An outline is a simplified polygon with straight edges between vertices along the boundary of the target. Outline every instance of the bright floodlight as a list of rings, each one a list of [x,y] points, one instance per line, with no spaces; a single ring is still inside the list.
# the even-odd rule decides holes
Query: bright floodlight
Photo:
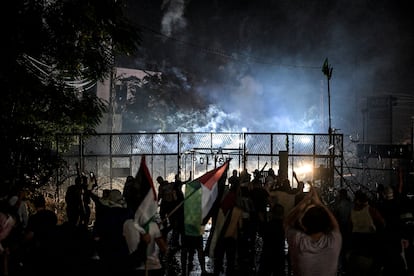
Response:
[[[288,173],[292,173],[293,170],[301,181],[305,181],[305,180],[310,178],[313,171],[313,167],[311,163],[308,163],[304,162],[300,164],[297,164],[294,169],[289,169],[290,172]]]
[[[295,172],[298,174],[306,174],[311,173],[313,169],[312,170],[312,165],[310,164],[302,164],[304,165],[295,168]]]

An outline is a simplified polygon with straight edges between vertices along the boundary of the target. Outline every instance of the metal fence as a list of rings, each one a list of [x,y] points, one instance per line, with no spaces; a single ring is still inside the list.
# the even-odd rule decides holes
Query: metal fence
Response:
[[[57,138],[57,150],[66,162],[67,167],[57,173],[57,183],[61,186],[71,185],[76,174],[76,162],[83,172],[94,172],[98,178],[101,188],[120,188],[129,174],[134,176],[137,172],[142,155],[146,155],[147,164],[153,178],[160,176],[172,181],[175,174],[180,173],[181,179],[193,179],[214,168],[231,158],[229,170],[245,170],[252,172],[257,169],[266,172],[270,167],[276,172],[285,172],[290,179],[293,186],[295,185],[292,175],[293,170],[299,178],[305,181],[313,181],[320,178],[321,168],[331,168],[333,177],[334,185],[341,185],[343,163],[343,134],[315,134],[293,133],[214,133],[173,132],[169,133],[139,133],[97,134],[92,136],[74,135],[63,135]],[[73,142],[71,148],[63,148],[59,142],[70,138]]]

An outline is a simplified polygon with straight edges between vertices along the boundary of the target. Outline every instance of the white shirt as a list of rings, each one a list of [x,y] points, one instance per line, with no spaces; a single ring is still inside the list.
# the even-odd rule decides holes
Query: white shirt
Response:
[[[159,249],[154,239],[160,238],[162,236],[159,228],[157,224],[153,222],[149,223],[149,228],[148,232],[151,236],[151,240],[147,247],[147,257],[146,266],[143,264],[137,267],[136,269],[141,270],[149,269],[147,270],[162,269],[161,263],[159,259]],[[137,248],[140,241],[141,234],[145,234],[145,230],[133,219],[128,219],[130,220],[126,220],[123,226],[123,234],[126,240],[128,248],[130,253],[134,252]]]
[[[325,234],[317,241],[312,240],[310,236],[291,227],[287,231],[287,239],[289,246],[289,252],[292,262],[293,275],[308,276],[337,276],[338,261],[339,255],[341,249],[342,239],[341,235],[339,231],[333,231],[327,234]]]

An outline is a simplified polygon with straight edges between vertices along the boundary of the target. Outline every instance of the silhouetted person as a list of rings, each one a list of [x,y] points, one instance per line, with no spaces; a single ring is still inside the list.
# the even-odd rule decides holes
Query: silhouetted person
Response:
[[[269,211],[268,219],[265,223],[262,234],[263,240],[262,252],[260,259],[259,275],[268,276],[281,276],[286,275],[285,268],[285,263],[286,259],[285,252],[285,235],[284,231],[283,222],[284,213],[283,206],[279,204],[275,204]]]
[[[175,180],[173,184],[173,188],[177,199],[173,202],[175,203],[173,208],[174,212],[169,218],[171,225],[172,229],[172,233],[171,240],[172,246],[177,247],[179,246],[179,241],[184,232],[184,203],[183,205],[184,198],[184,194],[182,190],[183,183],[180,178],[179,174],[175,174]]]
[[[82,206],[80,218],[79,225],[85,228],[86,229],[88,228],[91,214],[91,207],[90,209],[91,200],[89,191],[92,187],[89,187],[88,177],[84,175],[83,174],[81,178],[82,180],[82,185],[81,183],[82,189],[81,194],[82,202]]]
[[[126,181],[125,181],[122,194],[126,202],[128,210],[130,211],[131,215],[133,215],[138,207],[138,202],[142,201],[141,200],[141,197],[143,197],[140,192],[140,188],[138,184],[133,176],[129,175],[128,177],[127,175]]]
[[[338,222],[342,236],[343,241],[342,246],[340,258],[340,268],[342,271],[346,271],[346,256],[348,252],[349,248],[351,235],[350,222],[350,218],[353,205],[352,201],[348,195],[347,189],[340,189],[337,198],[333,207],[333,212]]]
[[[13,209],[7,202],[0,202],[0,274],[7,275],[9,274],[9,269],[10,249],[11,245],[9,241],[10,236],[12,236],[15,229],[18,223],[18,216],[14,207]]]
[[[268,174],[265,180],[265,189],[269,192],[275,188],[277,184],[277,177],[273,169],[271,167],[268,171]]]
[[[233,170],[232,172],[232,176],[230,178],[229,176],[228,182],[230,186],[235,185],[239,185],[240,183],[240,179],[238,175],[238,171],[237,170]]]
[[[43,195],[38,195],[33,200],[33,204],[35,208],[35,213],[30,216],[29,218],[25,236],[27,245],[27,253],[26,257],[27,263],[24,263],[26,269],[30,268],[30,273],[34,275],[55,275],[58,268],[56,265],[56,253],[59,243],[57,233],[57,216],[53,211],[46,209],[46,202]]]
[[[402,207],[400,201],[395,196],[394,190],[390,186],[384,187],[383,196],[383,200],[377,207],[383,218],[384,218],[385,224],[384,230],[380,234],[381,253],[379,263],[383,264],[383,275],[403,275],[406,273],[405,264],[402,255],[403,251],[402,240],[404,239],[403,228],[403,224],[400,218],[402,211]]]
[[[171,229],[173,224],[175,223],[174,220],[175,217],[168,217],[171,211],[175,208],[177,199],[176,191],[174,189],[174,184],[164,180],[161,176],[157,176],[157,182],[159,183],[158,194],[158,199],[160,202],[160,216],[163,221],[163,225],[164,227],[162,231],[165,239],[167,238],[167,234]],[[169,222],[171,225],[169,228]]]
[[[201,232],[199,236],[191,236],[183,234],[182,236],[181,259],[181,263],[182,275],[185,276],[190,275],[190,273],[193,269],[194,265],[193,263],[195,252],[197,255],[202,274],[202,275],[206,273],[205,256],[203,246],[203,237]]]
[[[27,227],[29,215],[29,209],[27,203],[27,195],[26,191],[22,190],[20,190],[14,195],[9,199],[9,203],[16,211],[17,217],[19,221],[19,226],[20,230],[24,230]]]
[[[215,241],[214,254],[214,275],[220,275],[220,273],[223,269],[224,258],[226,258],[226,269],[225,273],[229,276],[236,275],[235,267],[237,254],[237,246],[239,231],[242,227],[242,209],[237,204],[237,199],[239,191],[239,186],[233,185],[223,199],[220,206],[216,227],[214,231]]]
[[[247,185],[250,183],[251,179],[251,175],[252,174],[248,173],[247,169],[245,169],[241,171],[239,179],[240,179],[240,184],[242,185],[246,184]]]
[[[148,224],[148,214],[143,213],[145,208],[137,208],[134,218],[126,220],[123,226],[123,234],[125,238],[130,256],[132,260],[132,275],[143,276],[160,276],[164,275],[164,270],[160,258],[160,254],[165,254],[168,248],[157,223],[151,220]],[[135,254],[145,258],[132,258]],[[141,255],[143,251],[144,256]]]
[[[252,273],[252,269],[256,267],[256,262],[252,255],[255,252],[256,248],[257,218],[255,208],[252,200],[250,194],[248,187],[248,183],[244,183],[240,185],[239,197],[237,199],[237,203],[240,207],[242,211],[242,220],[241,227],[238,238],[238,264],[240,269],[243,273],[243,275],[249,275]]]
[[[121,275],[126,272],[127,267],[126,260],[129,252],[123,234],[123,225],[125,221],[131,217],[124,200],[120,191],[116,189],[113,189],[109,191],[107,198],[101,199],[92,193],[92,198],[95,202],[98,216],[95,222],[93,231],[97,252],[103,266],[103,271],[108,275]]]
[[[353,208],[351,212],[350,222],[351,226],[351,245],[347,267],[347,271],[353,275],[364,275],[367,273],[373,273],[381,267],[377,264],[380,245],[379,247],[378,233],[384,226],[385,222],[378,210],[370,205],[368,197],[365,193],[360,190],[355,192]]]
[[[71,185],[68,187],[65,195],[66,211],[67,217],[67,221],[70,225],[74,225],[77,226],[79,222],[83,212],[83,204],[82,195],[83,191],[82,184],[82,178],[79,176],[75,178],[75,184]]]
[[[306,196],[294,209],[292,209],[285,219],[285,231],[288,244],[289,255],[291,259],[292,272],[294,276],[314,276],[337,275],[338,265],[338,260],[341,248],[342,239],[338,223],[332,212],[328,208],[322,204],[316,190],[312,187],[310,192]]]
[[[260,172],[257,170],[255,170],[254,179],[250,182],[249,195],[253,203],[255,212],[252,215],[252,220],[256,225],[256,231],[260,231],[263,223],[265,222],[266,218],[267,207],[270,202],[270,195],[266,189],[264,189],[260,180]]]

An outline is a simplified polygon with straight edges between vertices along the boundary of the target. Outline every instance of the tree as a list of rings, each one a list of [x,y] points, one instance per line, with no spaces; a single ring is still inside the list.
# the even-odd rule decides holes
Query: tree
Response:
[[[4,38],[0,73],[2,97],[0,104],[0,140],[2,147],[1,157],[0,194],[7,194],[11,188],[20,188],[25,184],[35,182],[39,186],[47,181],[60,162],[53,149],[56,135],[60,133],[93,133],[93,129],[97,126],[107,104],[99,99],[94,92],[96,81],[108,77],[114,65],[115,58],[119,55],[132,54],[140,43],[140,32],[127,19],[123,14],[124,2],[119,0],[99,0],[35,1],[17,0],[4,3],[8,16],[1,17],[8,22],[2,22]]]
[[[155,132],[160,131],[178,131],[177,126],[181,126],[188,131],[195,130],[194,127],[199,124],[205,124],[203,116],[200,115],[208,109],[208,102],[198,96],[194,89],[194,83],[188,79],[188,74],[175,68],[171,71],[166,70],[161,74],[148,75],[142,79],[131,77],[127,79],[121,77],[119,80],[128,86],[132,96],[123,108],[122,112],[123,116],[123,131],[128,132],[133,132],[139,130],[151,131]]]

